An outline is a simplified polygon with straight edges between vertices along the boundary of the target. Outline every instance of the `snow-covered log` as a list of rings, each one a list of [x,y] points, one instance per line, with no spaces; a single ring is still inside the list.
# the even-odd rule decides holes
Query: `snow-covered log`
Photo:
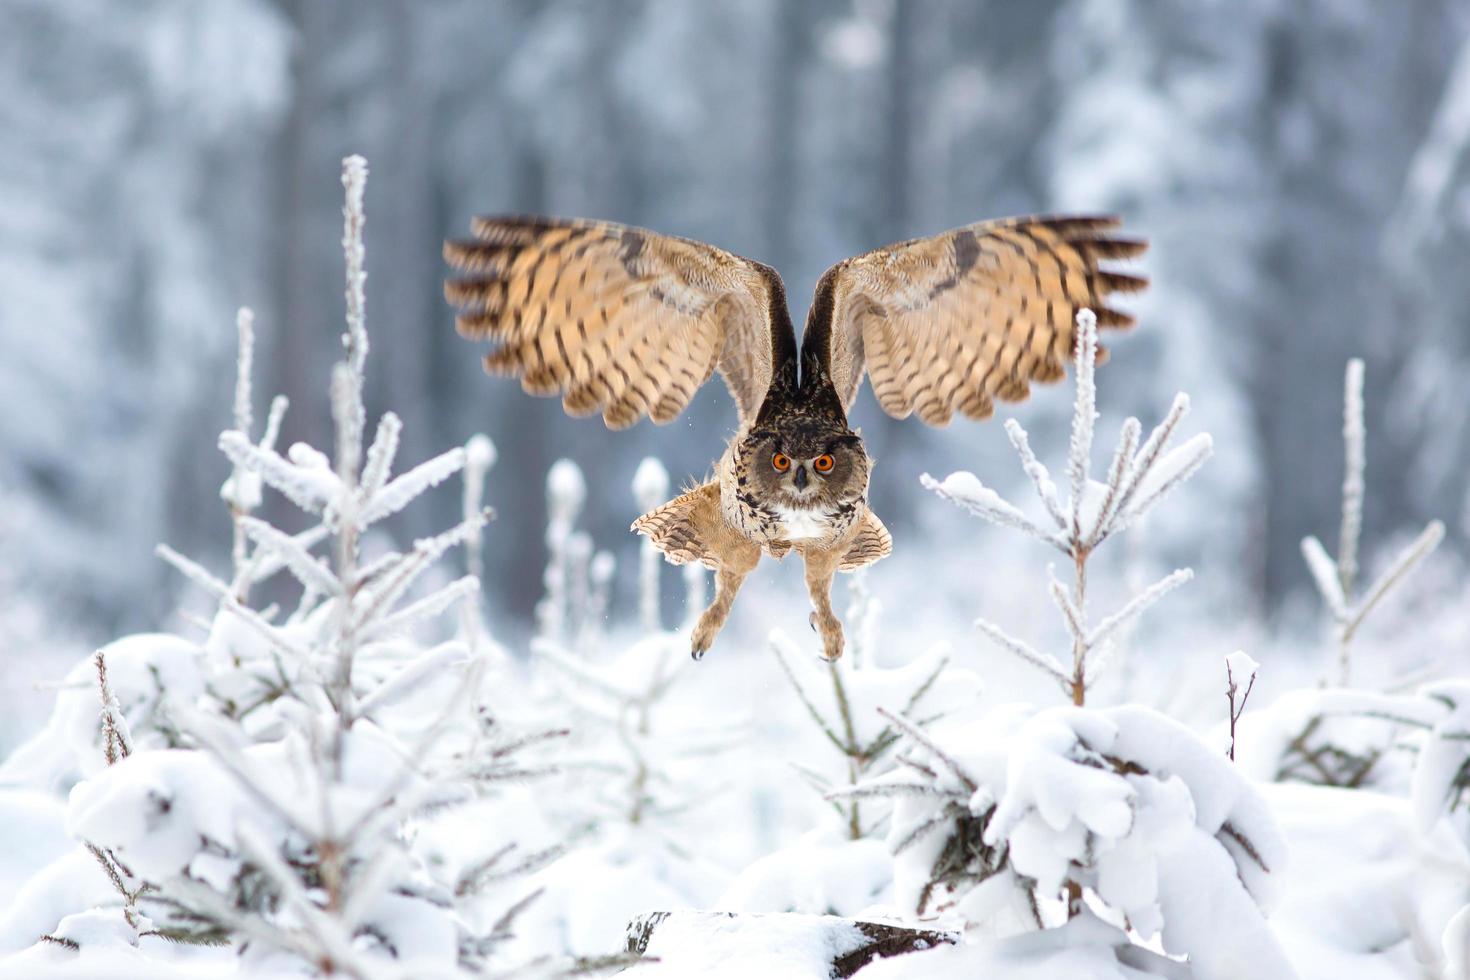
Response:
[[[665,978],[721,975],[782,978],[786,980],[823,980],[849,978],[875,959],[891,957],[957,942],[960,937],[955,931],[910,928],[892,924],[831,916],[689,911],[657,911],[639,915],[628,924],[626,952],[656,960],[646,966],[636,966],[625,973],[628,977]]]

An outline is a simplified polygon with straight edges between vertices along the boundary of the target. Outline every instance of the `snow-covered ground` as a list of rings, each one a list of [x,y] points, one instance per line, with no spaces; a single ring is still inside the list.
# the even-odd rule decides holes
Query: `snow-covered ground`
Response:
[[[348,304],[345,358],[330,380],[331,450],[277,445],[283,402],[258,419],[251,381],[252,321],[242,315],[234,423],[218,442],[234,469],[220,494],[237,527],[229,568],[205,568],[165,546],[159,552],[191,585],[184,616],[87,652],[15,607],[0,612],[68,667],[7,678],[6,705],[46,703],[2,718],[15,749],[0,764],[0,977],[350,976],[365,977],[556,976],[627,970],[630,977],[823,977],[866,942],[859,922],[942,932],[944,939],[854,968],[864,980],[961,977],[1458,978],[1470,975],[1470,682],[1453,678],[1463,666],[1466,593],[1452,561],[1431,554],[1444,529],[1436,523],[1389,555],[1357,557],[1361,509],[1361,367],[1348,368],[1348,476],[1336,558],[1314,540],[1304,546],[1332,632],[1321,644],[1236,621],[1189,598],[1191,588],[1230,569],[1160,570],[1148,558],[1150,517],[1185,480],[1209,480],[1210,436],[1190,432],[1183,395],[1151,430],[1132,419],[1097,432],[1090,321],[1081,316],[1073,426],[1058,468],[1015,422],[1005,429],[1038,500],[1012,503],[969,472],[913,486],[937,512],[953,503],[980,517],[963,539],[897,542],[895,557],[838,587],[850,643],[840,663],[819,661],[794,563],[764,565],[710,656],[690,661],[686,625],[708,592],[703,570],[671,569],[649,550],[628,570],[578,526],[590,479],[568,460],[546,473],[548,562],[534,628],[487,617],[477,577],[494,538],[484,480],[497,461],[492,432],[427,460],[399,466],[400,419],[365,415],[361,392],[372,363],[362,307],[362,161],[345,167]],[[420,541],[392,543],[376,526],[425,494],[460,494],[462,523]],[[657,460],[645,460],[627,494],[630,520],[672,484]],[[628,923],[648,912],[720,912],[660,920],[638,962],[624,952]],[[282,527],[259,517],[266,494],[280,494],[300,512]],[[618,604],[616,582],[634,582],[635,603]]]

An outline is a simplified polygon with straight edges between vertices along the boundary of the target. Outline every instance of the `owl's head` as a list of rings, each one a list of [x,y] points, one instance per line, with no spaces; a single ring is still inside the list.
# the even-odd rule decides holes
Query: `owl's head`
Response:
[[[796,508],[814,508],[859,497],[867,488],[870,463],[858,433],[813,420],[803,420],[753,429],[741,444],[745,472],[753,490],[761,501]]]

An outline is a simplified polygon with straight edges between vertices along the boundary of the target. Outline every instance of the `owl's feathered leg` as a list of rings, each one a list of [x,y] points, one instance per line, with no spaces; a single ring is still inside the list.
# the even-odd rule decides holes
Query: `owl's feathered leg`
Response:
[[[760,549],[752,546],[747,548],[731,549],[722,554],[716,577],[716,591],[714,599],[701,615],[693,631],[691,639],[691,656],[698,661],[712,645],[715,638],[725,623],[735,598],[745,578],[758,564],[760,557]]]
[[[842,625],[831,608],[830,593],[831,584],[846,549],[845,545],[841,548],[804,551],[806,582],[813,606],[810,623],[821,635],[823,642],[823,657],[829,661],[835,661],[841,657],[844,649],[844,637]]]
[[[715,598],[699,619],[691,636],[691,655],[698,661],[710,647],[724,624],[744,579],[758,565],[762,549],[725,522],[721,509],[719,483],[711,480],[643,516],[632,524],[632,530],[645,535],[675,564],[697,561],[717,571]]]

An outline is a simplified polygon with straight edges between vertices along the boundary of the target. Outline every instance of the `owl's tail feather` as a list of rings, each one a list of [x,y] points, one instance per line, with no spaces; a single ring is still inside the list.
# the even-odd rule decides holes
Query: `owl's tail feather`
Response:
[[[868,566],[889,555],[892,550],[892,538],[886,527],[878,517],[870,510],[865,513],[854,539],[838,565],[838,571],[849,572]]]
[[[670,562],[681,565],[697,560],[712,569],[718,569],[720,565],[713,537],[723,525],[723,516],[720,509],[720,489],[717,481],[710,481],[641,516],[631,526],[632,531],[648,536],[654,546],[664,553]]]

